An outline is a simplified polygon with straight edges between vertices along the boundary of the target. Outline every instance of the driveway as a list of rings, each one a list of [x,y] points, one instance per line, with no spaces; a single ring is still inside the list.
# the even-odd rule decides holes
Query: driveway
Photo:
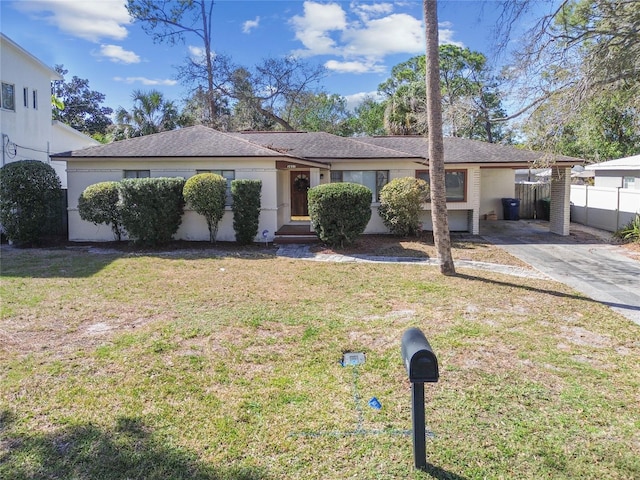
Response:
[[[571,223],[570,235],[565,237],[549,233],[547,222],[529,220],[519,221],[492,221],[481,222],[480,233],[486,240],[505,250],[551,278],[567,285],[592,299],[609,306],[640,326],[640,257],[633,258],[624,252],[622,247],[608,243],[611,237],[608,233]]]

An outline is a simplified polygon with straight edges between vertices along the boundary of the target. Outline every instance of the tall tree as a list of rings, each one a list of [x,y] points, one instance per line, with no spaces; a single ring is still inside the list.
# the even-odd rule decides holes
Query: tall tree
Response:
[[[214,58],[212,48],[212,17],[214,0],[127,0],[127,8],[130,15],[135,19],[142,22],[143,29],[150,34],[156,42],[166,42],[173,44],[180,41],[184,41],[185,35],[195,35],[202,43],[202,51],[198,54],[188,58],[186,63],[179,71],[179,78],[186,83],[194,86],[194,91],[203,86],[209,112],[203,118],[211,119],[213,125],[217,118],[216,92],[214,82]]]
[[[372,96],[367,96],[355,109],[354,113],[350,121],[352,124],[351,130],[356,135],[365,135],[372,136],[385,134],[384,121],[384,114],[385,106],[383,102],[376,101]]]
[[[496,79],[491,75],[487,66],[487,60],[484,54],[454,45],[446,44],[439,47],[440,84],[443,103],[443,128],[448,135],[453,136],[483,140],[491,143],[504,141],[507,136],[503,122],[494,122],[492,118],[505,116],[501,104],[501,97]],[[424,77],[426,73],[426,60],[424,54],[412,58],[393,67],[390,78],[379,85],[379,92],[387,96],[385,115],[385,126],[388,133],[404,135],[409,134],[423,134],[427,131],[426,108],[426,97]]]
[[[165,100],[163,94],[155,89],[148,92],[144,92],[140,90],[135,90],[132,95],[134,105],[131,110],[126,110],[120,106],[116,112],[116,121],[118,122],[116,139],[137,137],[174,129],[181,125],[181,119],[178,111],[173,102]]]
[[[73,76],[71,81],[64,80],[52,82],[52,96],[62,102],[63,108],[52,108],[52,118],[68,125],[77,130],[90,135],[106,133],[107,129],[112,123],[110,116],[113,112],[112,108],[101,106],[105,99],[105,94],[89,89],[89,80]],[[64,77],[69,73],[62,65],[56,65],[54,70]]]
[[[527,100],[514,116],[523,114],[528,127],[545,122],[547,134],[536,138],[537,145],[546,138],[546,147],[554,148],[561,153],[570,153],[564,147],[575,145],[570,138],[575,132],[575,128],[564,128],[569,124],[579,125],[590,112],[602,106],[600,100],[604,98],[626,97],[626,106],[620,111],[623,117],[634,116],[637,120],[640,110],[640,5],[640,0],[564,0],[559,2],[546,2],[552,7],[548,14],[540,18],[524,37],[523,47],[516,52],[513,63],[507,70],[520,96]],[[510,27],[533,7],[540,8],[540,3],[529,0],[512,0],[506,3],[499,23],[503,26],[501,44],[505,46],[511,33]],[[594,144],[587,147],[585,151],[601,149],[600,137],[596,135]]]
[[[300,107],[310,93],[316,93],[319,81],[324,75],[325,71],[324,67],[310,64],[299,58],[294,57],[276,58],[267,58],[251,70],[233,64],[230,58],[219,55],[216,59],[217,86],[222,93],[242,104],[244,109],[252,109],[267,120],[276,124],[282,130],[294,130],[293,121],[293,109]]]
[[[301,95],[296,98],[296,102],[291,109],[291,122],[293,127],[298,130],[325,132],[341,136],[349,136],[353,133],[351,120],[352,114],[347,110],[346,99],[336,94],[328,94],[323,92],[316,94],[309,92]]]
[[[436,0],[423,0],[423,6],[426,36],[426,88],[428,132],[428,149],[431,205],[434,240],[440,263],[440,272],[445,275],[455,275],[455,268],[452,256],[446,199],[443,132],[442,125],[442,103],[440,85],[438,21]]]

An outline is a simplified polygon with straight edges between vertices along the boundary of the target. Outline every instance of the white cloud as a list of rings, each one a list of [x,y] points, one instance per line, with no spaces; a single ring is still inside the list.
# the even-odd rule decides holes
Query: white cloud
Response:
[[[464,48],[465,46],[463,42],[455,41],[454,42],[453,38],[455,34],[455,31],[448,27],[453,26],[448,22],[444,22],[441,24],[439,24],[439,44],[452,44]]]
[[[349,22],[347,13],[339,3],[320,4],[310,0],[304,2],[303,14],[294,16],[290,22],[294,30],[296,39],[300,41],[304,48],[296,50],[292,54],[302,57],[329,55],[340,58],[327,61],[324,65],[330,70],[341,73],[367,73],[384,71],[382,64],[386,56],[398,54],[417,55],[425,52],[424,26],[421,18],[417,18],[405,13],[394,13],[394,8],[402,5],[398,2],[362,3],[354,1],[349,6],[351,16],[358,17]],[[463,47],[462,43],[453,41],[454,33],[449,22],[441,24],[440,43],[452,43]]]
[[[391,54],[401,53],[416,54],[425,50],[424,34],[421,21],[407,14],[392,14],[385,17],[368,21],[362,28],[348,30],[344,32],[342,39],[345,45],[343,50],[346,55],[375,55],[381,58]]]
[[[131,51],[124,50],[121,46],[113,45],[106,45],[102,44],[98,55],[108,58],[111,61],[117,63],[131,64],[138,63],[142,60],[140,58],[135,52]]]
[[[380,72],[385,71],[385,66],[369,61],[345,61],[329,60],[324,65],[326,69],[339,73],[354,73],[359,74],[363,73]]]
[[[347,109],[351,111],[355,110],[364,100],[370,98],[378,102],[383,100],[385,98],[377,91],[373,91],[369,92],[359,92],[351,95],[347,95],[344,97],[346,101],[347,105]]]
[[[347,27],[346,14],[340,5],[335,3],[323,4],[317,3],[310,1],[306,1],[303,6],[304,10],[304,16],[294,16],[291,21],[295,31],[295,36],[307,49],[297,51],[296,54],[303,56],[335,53],[336,49],[336,42],[330,37],[330,32],[335,31],[342,31]]]
[[[371,18],[380,16],[391,13],[394,7],[392,3],[384,3],[360,4],[355,2],[351,4],[351,8],[363,21],[367,21]]]
[[[33,18],[46,21],[68,34],[94,42],[98,42],[104,38],[109,38],[121,40],[127,37],[127,26],[133,22],[125,6],[125,2],[121,0],[80,1],[76,0],[29,0],[15,3],[16,8],[28,14]]]
[[[258,27],[260,22],[260,17],[258,16],[253,20],[248,20],[244,22],[243,27],[242,29],[243,33],[250,33],[253,29]]]
[[[167,79],[149,79],[145,77],[125,77],[127,78],[119,77],[114,77],[113,80],[119,82],[129,84],[140,83],[146,86],[173,86],[177,84],[177,80]]]

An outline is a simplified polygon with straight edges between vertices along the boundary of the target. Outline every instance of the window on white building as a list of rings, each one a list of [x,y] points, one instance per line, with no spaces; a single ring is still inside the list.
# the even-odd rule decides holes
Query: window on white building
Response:
[[[15,111],[15,85],[7,83],[2,82],[1,85],[0,96],[1,106],[3,109]]]
[[[331,182],[346,182],[359,184],[368,187],[372,192],[372,202],[378,202],[380,197],[380,190],[389,182],[389,172],[385,170],[356,171],[352,170],[331,170]]]
[[[150,170],[124,170],[124,178],[149,178],[150,176]]]
[[[623,188],[628,189],[634,189],[635,187],[636,177],[629,176],[625,176],[624,178],[623,176]]]
[[[23,106],[26,108],[28,108],[29,104],[29,100],[28,89],[29,88],[25,87],[23,89]]]
[[[197,174],[206,173],[213,173],[222,176],[227,181],[226,198],[226,205],[232,205],[231,183],[235,178],[235,170],[217,170],[197,170],[196,172]]]
[[[38,99],[37,90],[33,90],[32,94],[33,100],[33,109],[38,109]]]

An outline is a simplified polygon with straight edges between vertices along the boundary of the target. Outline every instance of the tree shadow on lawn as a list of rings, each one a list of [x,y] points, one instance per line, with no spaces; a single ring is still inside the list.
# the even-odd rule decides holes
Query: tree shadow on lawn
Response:
[[[27,248],[20,248],[3,244],[1,248],[2,266],[0,276],[5,277],[36,278],[85,278],[93,276],[113,262],[121,258],[154,257],[186,260],[208,258],[240,258],[250,260],[259,260],[267,258],[275,258],[277,249],[272,245],[268,246],[257,244],[242,246],[232,242],[219,242],[215,244],[208,242],[176,241],[157,247],[142,247],[129,242],[68,243],[62,245]]]
[[[634,311],[640,311],[640,306],[612,302],[608,302],[595,300],[583,295],[577,294],[569,294],[553,290],[527,286],[521,284],[499,281],[471,275],[456,273],[455,276],[466,280],[476,281],[513,288],[514,287],[522,289],[527,291],[550,295],[558,297],[566,298],[596,303],[610,307]]]
[[[105,430],[90,424],[71,426],[49,433],[30,433],[11,436],[6,434],[6,427],[12,420],[12,412],[0,412],[0,431],[3,435],[0,445],[0,477],[15,480],[40,478],[71,479],[140,479],[151,480],[155,479],[238,480],[255,480],[268,478],[264,469],[256,467],[222,467],[210,465],[198,460],[195,454],[172,446],[155,434],[138,419],[129,417],[119,417],[113,430]]]

